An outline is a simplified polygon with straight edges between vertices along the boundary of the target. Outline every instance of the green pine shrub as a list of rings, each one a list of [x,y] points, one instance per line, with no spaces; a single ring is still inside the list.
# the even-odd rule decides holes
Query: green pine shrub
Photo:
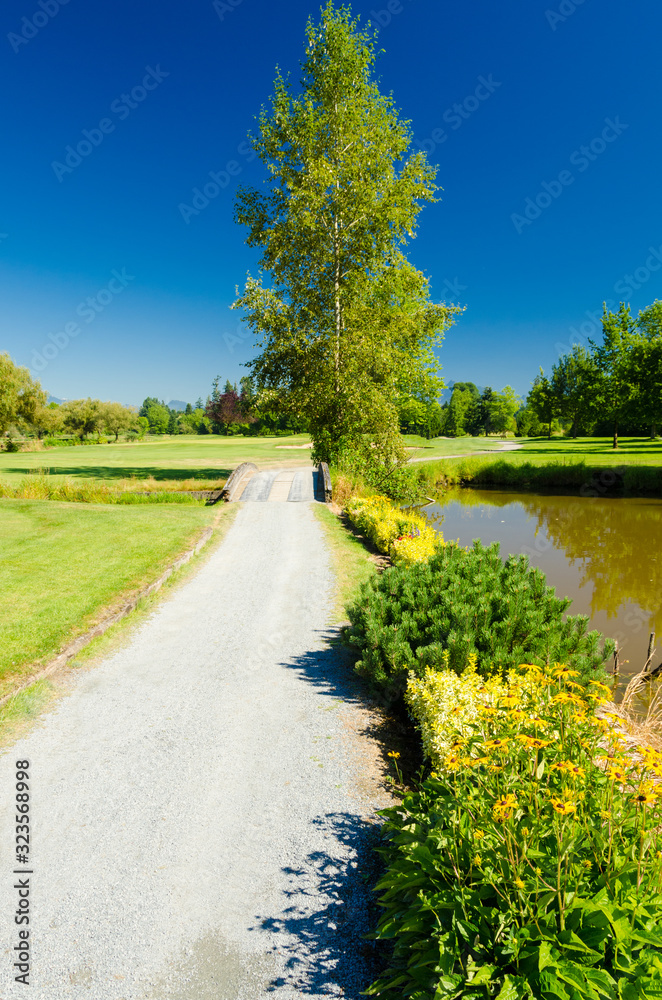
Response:
[[[540,569],[530,567],[526,556],[509,556],[505,563],[500,559],[498,542],[486,548],[477,540],[470,550],[449,543],[434,554],[428,562],[390,568],[361,586],[358,599],[348,610],[351,642],[361,650],[356,668],[390,701],[403,695],[409,670],[422,677],[426,667],[447,668],[461,672],[471,654],[476,654],[479,673],[492,670],[492,663],[505,672],[523,662],[546,664],[557,662],[571,663],[585,679],[604,676],[604,661],[613,654],[614,642],[587,630],[588,616],[563,617],[571,599],[556,597]]]

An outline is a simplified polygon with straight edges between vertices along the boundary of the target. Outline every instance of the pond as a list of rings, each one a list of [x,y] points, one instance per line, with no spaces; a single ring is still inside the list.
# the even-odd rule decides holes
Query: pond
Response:
[[[588,614],[591,627],[619,641],[622,676],[638,672],[645,664],[650,631],[658,636],[653,667],[662,663],[662,499],[652,498],[600,498],[470,489],[449,490],[442,502],[424,509],[446,540],[458,540],[461,545],[469,545],[478,537],[485,545],[498,541],[502,555],[527,554],[531,565],[540,568],[558,595],[573,599],[567,614]]]

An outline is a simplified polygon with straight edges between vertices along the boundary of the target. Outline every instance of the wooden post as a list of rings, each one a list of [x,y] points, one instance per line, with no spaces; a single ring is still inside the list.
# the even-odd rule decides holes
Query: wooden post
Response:
[[[645,673],[648,672],[650,663],[652,659],[654,652],[655,636],[655,632],[651,632],[649,638],[647,657],[643,672]]]
[[[614,678],[618,678],[619,674],[619,649],[618,642],[616,639],[615,646],[613,656],[614,663],[613,670],[613,674]]]

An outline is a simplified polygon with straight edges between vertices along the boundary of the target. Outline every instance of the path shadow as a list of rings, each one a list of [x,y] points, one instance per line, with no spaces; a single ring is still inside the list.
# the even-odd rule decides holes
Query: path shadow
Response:
[[[373,888],[383,869],[375,849],[380,835],[380,826],[352,813],[330,813],[312,821],[331,841],[329,850],[309,852],[301,866],[282,869],[288,877],[289,887],[285,894],[291,902],[278,917],[259,918],[259,928],[277,934],[273,950],[284,958],[285,972],[267,987],[270,994],[284,987],[304,996],[341,996],[347,1000],[361,1000],[361,994],[387,966],[389,949],[381,942],[364,939],[376,927],[379,910]]]
[[[394,751],[400,754],[398,765],[406,785],[413,784],[425,761],[420,737],[408,714],[402,699],[392,699],[372,689],[366,680],[356,673],[354,667],[357,657],[356,650],[343,640],[344,626],[334,626],[317,633],[325,643],[324,648],[310,651],[281,665],[295,670],[322,695],[329,699],[330,704],[339,700],[366,710],[362,715],[362,721],[356,732],[358,736],[375,741],[379,754],[384,789],[391,790],[391,779],[396,773],[389,753]]]

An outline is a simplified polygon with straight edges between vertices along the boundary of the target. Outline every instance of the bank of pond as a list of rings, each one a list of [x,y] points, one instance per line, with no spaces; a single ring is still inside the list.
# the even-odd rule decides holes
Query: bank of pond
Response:
[[[656,624],[657,554],[662,501],[637,498],[585,498],[460,489],[424,511],[399,509],[383,497],[355,498],[346,503],[347,516],[394,564],[364,583],[348,611],[351,626],[345,633],[356,652],[356,668],[383,704],[405,706],[424,751],[426,767],[401,790],[399,804],[383,812],[383,874],[376,887],[382,913],[374,936],[390,947],[388,967],[366,992],[390,1000],[411,997],[420,1000],[643,1000],[662,997],[662,725],[654,710],[645,722],[614,704],[617,684],[611,674],[615,640],[594,628],[601,614],[623,628],[621,649],[633,671],[643,667],[639,654]],[[396,750],[389,754],[398,783],[402,781]],[[645,683],[659,699],[659,684]]]

